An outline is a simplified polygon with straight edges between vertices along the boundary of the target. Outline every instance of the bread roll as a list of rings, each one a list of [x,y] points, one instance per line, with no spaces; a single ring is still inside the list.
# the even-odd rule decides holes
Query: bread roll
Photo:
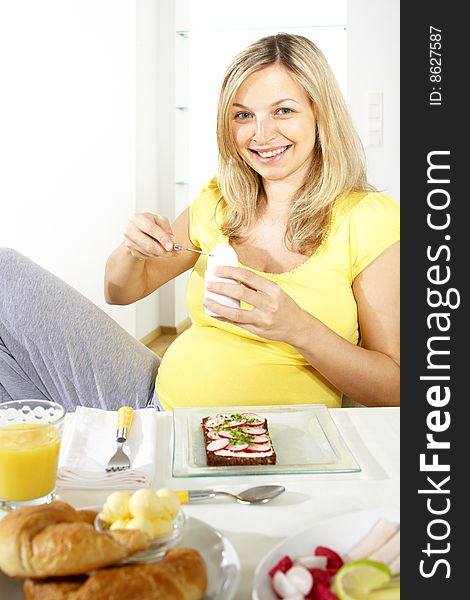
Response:
[[[82,510],[77,510],[77,513],[81,521],[87,522],[93,525],[96,517],[98,514],[98,512],[93,510],[87,509],[80,509]]]
[[[200,600],[204,595],[207,585],[206,565],[202,557],[196,550],[189,548],[177,548],[169,551],[159,563],[151,564],[136,564],[99,570],[90,576],[83,584],[69,581],[37,580],[28,579],[23,586],[26,600],[174,600]]]
[[[50,504],[18,508],[10,513],[0,521],[0,568],[9,576],[25,578],[75,575],[85,573],[93,569],[114,564],[136,552],[145,549],[147,545],[146,537],[141,531],[133,530],[112,531],[100,533],[87,521],[93,516],[89,513],[81,513],[66,503],[54,502]]]
[[[83,584],[87,580],[87,576],[83,575],[65,578],[43,579],[34,580],[30,579],[25,580],[23,588],[25,599],[32,598],[36,600],[68,600],[73,597],[71,594],[79,590]]]

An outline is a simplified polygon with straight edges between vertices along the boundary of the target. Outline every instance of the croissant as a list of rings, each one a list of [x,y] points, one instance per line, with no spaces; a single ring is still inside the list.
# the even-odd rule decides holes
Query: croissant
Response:
[[[177,548],[168,551],[162,560],[155,564],[136,564],[98,570],[84,581],[77,578],[66,580],[41,580],[27,579],[24,585],[25,600],[195,600],[200,600],[204,595],[207,585],[207,575],[205,562],[197,550],[189,548]]]
[[[89,511],[77,511],[68,504],[61,502],[53,502],[49,504],[19,508],[13,511],[0,521],[0,567],[7,575],[20,578],[77,575],[102,567],[114,564],[136,552],[145,549],[147,545],[145,533],[135,530],[119,530],[99,533],[90,522],[94,514]]]

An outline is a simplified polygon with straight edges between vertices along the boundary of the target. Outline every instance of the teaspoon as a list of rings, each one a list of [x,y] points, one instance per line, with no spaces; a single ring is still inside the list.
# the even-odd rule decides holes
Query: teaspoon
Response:
[[[191,248],[186,248],[181,245],[181,244],[176,243],[174,244],[173,245],[173,249],[176,251],[180,251],[184,250],[212,257],[213,255],[203,251]]]
[[[266,503],[278,496],[285,491],[285,487],[278,485],[263,485],[247,489],[237,494],[211,489],[193,490],[177,492],[181,502],[186,503],[202,500],[210,499],[220,495],[232,497],[238,502],[244,504],[257,504]]]

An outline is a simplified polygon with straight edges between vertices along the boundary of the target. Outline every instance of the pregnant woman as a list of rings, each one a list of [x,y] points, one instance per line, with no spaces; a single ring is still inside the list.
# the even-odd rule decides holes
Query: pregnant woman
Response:
[[[168,409],[181,406],[322,403],[330,407],[341,407],[343,395],[366,405],[399,405],[399,205],[367,184],[362,148],[329,65],[317,47],[305,37],[280,34],[260,39],[237,56],[227,70],[221,86],[217,115],[218,171],[195,200],[172,224],[162,215],[146,213],[133,215],[126,228],[124,242],[109,256],[105,277],[105,299],[112,304],[132,304],[191,268],[186,297],[193,325],[168,348],[162,363],[93,306],[27,260],[10,251],[0,259],[0,398],[14,397],[33,386],[48,397],[65,392],[68,402],[112,408],[123,403],[144,406],[149,403]],[[175,244],[209,253],[218,244],[229,244],[238,257],[238,265],[218,267],[214,275],[226,280],[207,283],[207,290],[232,299],[232,306],[203,297],[207,256],[175,249]],[[30,279],[29,269],[34,273],[34,295],[17,278]]]

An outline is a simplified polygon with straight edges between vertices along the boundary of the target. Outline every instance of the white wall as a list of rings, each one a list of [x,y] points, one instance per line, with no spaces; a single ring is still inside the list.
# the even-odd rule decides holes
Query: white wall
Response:
[[[124,227],[131,214],[138,211],[169,212],[173,209],[172,141],[173,127],[168,114],[174,103],[170,92],[174,83],[171,49],[174,37],[171,3],[154,0],[84,0],[80,2],[57,0],[20,0],[0,5],[0,78],[2,89],[0,96],[0,244],[15,248],[68,282],[113,317],[131,334],[141,338],[162,323],[172,321],[171,307],[174,301],[159,303],[160,292],[130,307],[108,307],[103,298],[103,271],[108,254],[121,242]],[[160,304],[170,307],[170,315],[161,312]]]
[[[162,123],[159,117],[162,113],[161,100],[162,88],[166,89],[168,85],[159,85],[159,58],[161,54],[159,44],[159,29],[162,19],[159,13],[160,4],[154,0],[139,0],[135,3],[136,9],[136,80],[135,84],[136,106],[136,204],[133,212],[159,212],[158,200],[162,178],[159,166],[162,158],[159,142],[162,136]],[[134,305],[135,315],[135,336],[140,340],[159,325],[160,297],[159,293],[154,293]],[[168,166],[163,164],[164,169]]]
[[[126,0],[83,0],[76,2],[56,0],[1,2],[0,15],[0,78],[2,89],[0,96],[0,244],[14,247],[64,279],[113,316],[131,332],[135,333],[136,307],[119,308],[106,306],[103,297],[103,270],[108,253],[121,241],[123,227],[136,205],[136,19],[134,3]]]
[[[399,26],[400,8],[399,0],[348,0],[347,34],[348,40],[348,71],[347,94],[348,104],[356,127],[364,143],[368,166],[368,173],[370,182],[398,202],[400,198],[400,155],[399,151],[400,139],[400,76],[399,71],[400,49],[400,30]],[[378,91],[383,93],[383,141],[381,146],[368,146],[366,102],[366,93]]]

